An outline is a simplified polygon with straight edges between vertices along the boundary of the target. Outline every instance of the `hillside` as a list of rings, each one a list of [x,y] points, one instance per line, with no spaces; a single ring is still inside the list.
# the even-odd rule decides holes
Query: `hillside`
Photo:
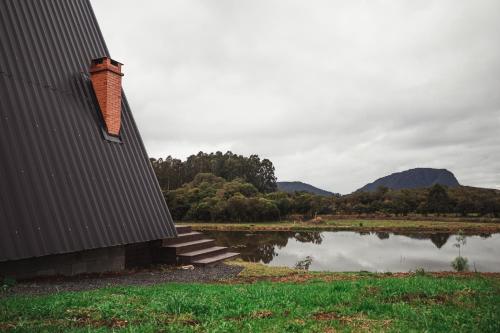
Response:
[[[460,185],[453,173],[445,169],[421,168],[417,168],[395,173],[390,175],[380,178],[375,181],[364,186],[358,190],[367,192],[374,191],[381,186],[393,189],[406,189],[430,187],[435,184],[439,184],[447,186],[451,188],[456,187]]]
[[[292,182],[277,182],[278,190],[281,191],[290,193],[299,192],[306,192],[318,195],[327,196],[332,196],[336,195],[336,194],[316,187],[309,184],[298,181],[294,181]]]

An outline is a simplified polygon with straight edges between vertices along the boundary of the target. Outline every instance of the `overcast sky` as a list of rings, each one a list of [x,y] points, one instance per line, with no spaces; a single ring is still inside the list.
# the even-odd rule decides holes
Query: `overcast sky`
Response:
[[[93,7],[113,58],[125,64],[124,87],[150,156],[163,157],[170,155],[182,159],[201,150],[207,152],[228,150],[245,155],[255,153],[274,162],[278,180],[300,180],[334,192],[348,193],[384,175],[414,167],[448,168],[463,185],[500,188],[500,0],[478,0],[310,1],[234,0],[102,1],[92,0]]]

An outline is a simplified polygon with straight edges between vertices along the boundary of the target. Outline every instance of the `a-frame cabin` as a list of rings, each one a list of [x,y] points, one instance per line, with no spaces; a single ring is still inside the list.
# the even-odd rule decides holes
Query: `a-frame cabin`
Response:
[[[188,227],[175,227],[152,168],[139,132],[122,89],[122,64],[112,59],[104,41],[89,0],[1,0],[0,5],[0,276],[29,277],[44,275],[62,275],[121,270],[127,267],[158,262],[177,263],[212,264],[236,256]]]
[[[189,228],[179,228],[180,238],[169,212],[126,98],[121,87],[122,64],[112,59],[100,30],[89,0],[1,0],[0,5],[0,276],[26,277],[59,274],[63,275],[120,270],[128,266],[158,262],[210,264],[235,256]]]

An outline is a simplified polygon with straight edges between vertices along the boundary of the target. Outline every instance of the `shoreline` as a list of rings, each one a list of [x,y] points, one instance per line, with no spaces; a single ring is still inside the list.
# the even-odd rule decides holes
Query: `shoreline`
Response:
[[[342,231],[365,232],[400,232],[423,233],[455,233],[461,230],[466,234],[496,233],[500,232],[500,223],[488,222],[463,222],[435,221],[395,220],[376,220],[372,219],[366,220],[361,219],[351,220],[341,219],[339,220],[329,220],[321,222],[292,222],[288,221],[280,222],[262,222],[248,223],[226,222],[182,222],[176,224],[191,226],[193,230],[198,231],[304,231],[308,231],[312,232],[316,231]]]

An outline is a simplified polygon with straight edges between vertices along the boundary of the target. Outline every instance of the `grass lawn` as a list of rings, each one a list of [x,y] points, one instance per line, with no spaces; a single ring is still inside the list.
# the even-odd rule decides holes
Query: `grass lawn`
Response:
[[[434,221],[396,220],[384,220],[341,219],[337,220],[325,220],[320,223],[283,221],[281,222],[239,223],[223,222],[216,223],[186,222],[179,223],[179,225],[190,225],[196,230],[252,231],[267,230],[296,231],[326,230],[335,231],[360,231],[413,232],[457,232],[460,230],[471,233],[489,233],[500,232],[500,223],[486,222]]]
[[[69,292],[43,296],[12,296],[0,298],[0,331],[19,332],[191,332],[287,332],[386,331],[471,332],[500,332],[500,279],[497,274],[491,276],[470,274],[466,276],[447,274],[442,276],[420,275],[396,275],[361,273],[307,273],[284,268],[268,268],[258,264],[244,264],[236,262],[232,264],[245,265],[242,277],[232,281],[213,284],[170,283],[151,286],[120,286],[91,291]],[[250,283],[246,279],[259,278]]]

